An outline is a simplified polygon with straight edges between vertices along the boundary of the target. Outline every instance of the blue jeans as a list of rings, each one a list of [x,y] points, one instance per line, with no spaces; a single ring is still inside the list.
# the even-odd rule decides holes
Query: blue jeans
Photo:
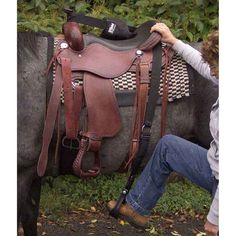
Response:
[[[174,171],[187,178],[195,184],[208,190],[212,195],[216,188],[216,182],[209,165],[207,158],[207,150],[197,145],[179,137],[172,135],[165,135],[158,143],[152,156],[139,178],[134,188],[132,188],[126,198],[127,204],[137,212],[142,215],[150,215],[151,210],[155,207],[156,203],[163,194],[166,181],[171,172]]]

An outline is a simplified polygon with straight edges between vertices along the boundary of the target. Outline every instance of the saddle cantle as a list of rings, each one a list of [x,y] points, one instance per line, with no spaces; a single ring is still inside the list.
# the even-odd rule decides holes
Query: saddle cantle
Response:
[[[138,148],[139,144],[139,138],[143,125],[147,99],[149,90],[150,79],[149,72],[151,71],[153,56],[152,49],[160,43],[161,36],[157,33],[150,34],[149,31],[154,22],[147,22],[138,28],[135,37],[130,39],[113,41],[81,33],[78,24],[74,22],[68,22],[64,24],[63,29],[65,40],[62,40],[58,47],[54,57],[56,68],[56,75],[48,107],[43,134],[43,144],[38,164],[37,170],[39,176],[43,176],[46,170],[48,155],[48,150],[56,120],[58,111],[60,104],[60,93],[63,87],[65,100],[64,104],[65,116],[66,138],[71,139],[77,139],[79,133],[80,141],[79,150],[76,158],[73,164],[73,169],[75,174],[82,177],[88,177],[97,176],[100,172],[101,166],[99,152],[103,137],[112,137],[118,133],[121,127],[121,122],[119,110],[111,80],[112,79],[119,76],[132,69],[136,71],[136,90],[134,115],[135,119],[133,127],[130,152],[129,156],[133,159]],[[87,126],[84,130],[79,131],[79,115],[82,104],[85,104],[87,111]],[[94,165],[88,170],[84,170],[82,166],[82,161],[87,151],[94,152]],[[77,85],[73,91],[71,83],[78,74],[82,74],[83,86]],[[163,64],[166,58],[160,55],[158,61]]]

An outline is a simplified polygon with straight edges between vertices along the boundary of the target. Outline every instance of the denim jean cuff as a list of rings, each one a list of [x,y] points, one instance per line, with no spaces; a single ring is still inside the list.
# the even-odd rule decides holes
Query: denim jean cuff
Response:
[[[143,208],[135,201],[133,199],[130,195],[127,195],[126,200],[126,202],[133,210],[141,215],[146,215],[146,216],[150,215],[150,211]]]

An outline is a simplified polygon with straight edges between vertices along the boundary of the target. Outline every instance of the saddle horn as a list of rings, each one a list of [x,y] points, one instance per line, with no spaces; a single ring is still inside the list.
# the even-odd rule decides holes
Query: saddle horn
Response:
[[[79,24],[75,22],[65,22],[67,23],[63,24],[63,28],[62,30],[65,37],[65,39],[68,43],[71,48],[76,51],[82,51],[84,48],[84,41],[82,32],[80,30]]]

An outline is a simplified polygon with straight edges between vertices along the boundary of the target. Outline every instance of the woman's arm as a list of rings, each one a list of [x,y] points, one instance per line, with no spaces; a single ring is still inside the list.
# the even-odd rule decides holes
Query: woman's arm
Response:
[[[176,52],[189,64],[200,74],[205,78],[212,80],[213,82],[218,84],[218,80],[213,76],[211,76],[210,68],[209,64],[203,61],[201,53],[189,45],[183,42],[175,37],[167,26],[163,23],[157,23],[151,28],[150,32],[156,31],[160,33],[162,36],[162,42],[169,44],[173,49]]]
[[[211,76],[210,68],[209,64],[203,61],[201,53],[189,45],[185,43],[180,40],[177,40],[172,47],[172,49],[176,52],[189,64],[200,74],[205,78],[212,80],[214,81],[212,82],[216,82],[215,79],[216,81],[215,77]]]

